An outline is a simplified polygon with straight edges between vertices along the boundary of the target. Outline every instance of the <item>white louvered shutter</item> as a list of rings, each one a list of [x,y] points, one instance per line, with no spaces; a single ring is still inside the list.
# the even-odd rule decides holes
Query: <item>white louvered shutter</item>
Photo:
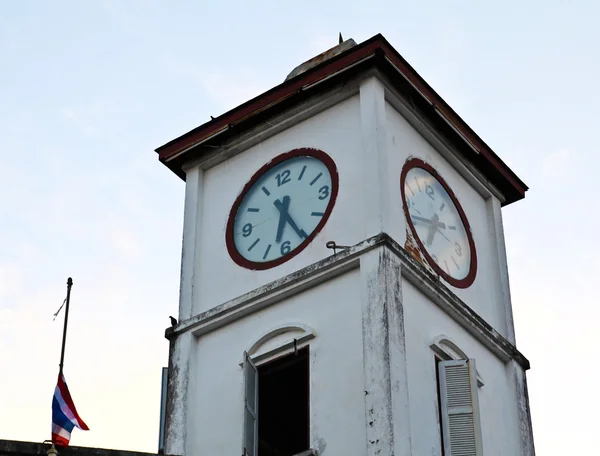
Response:
[[[246,352],[244,353],[244,389],[245,393],[244,408],[244,425],[243,456],[257,456],[258,450],[258,370]]]
[[[439,361],[440,393],[442,412],[442,426],[444,450],[445,456],[482,456],[483,454],[479,413],[477,377],[474,359],[467,360]]]

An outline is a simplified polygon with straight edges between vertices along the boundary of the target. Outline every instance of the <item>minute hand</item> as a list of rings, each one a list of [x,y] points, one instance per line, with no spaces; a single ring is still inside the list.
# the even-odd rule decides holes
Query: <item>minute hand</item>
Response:
[[[290,201],[290,197],[287,195],[283,197],[282,203],[279,199],[274,202],[274,204],[279,211],[280,214],[276,236],[276,243],[280,243],[281,241],[286,222],[286,219],[283,214],[287,214]]]

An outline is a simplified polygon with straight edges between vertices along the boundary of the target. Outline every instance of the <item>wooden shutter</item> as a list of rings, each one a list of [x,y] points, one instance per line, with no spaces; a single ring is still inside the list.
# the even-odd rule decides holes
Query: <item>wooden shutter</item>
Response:
[[[443,443],[445,456],[482,456],[483,454],[479,413],[477,377],[474,359],[463,360],[439,361],[439,372]]]
[[[245,393],[244,400],[244,425],[243,456],[257,456],[258,444],[258,370],[246,352],[244,354],[244,389]]]

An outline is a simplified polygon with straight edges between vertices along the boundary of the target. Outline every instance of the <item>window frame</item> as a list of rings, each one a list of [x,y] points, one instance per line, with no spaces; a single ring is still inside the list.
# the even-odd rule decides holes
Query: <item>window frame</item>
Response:
[[[243,365],[244,381],[244,408],[242,454],[244,456],[258,456],[258,430],[259,418],[258,414],[259,392],[259,380],[258,369],[246,351],[244,353],[244,361]],[[254,404],[250,404],[249,384],[248,379],[253,376],[254,378],[254,393],[253,391]],[[253,421],[253,435],[249,436],[247,432],[249,427],[249,418],[248,414]],[[250,445],[252,447],[251,451],[247,450]]]
[[[259,393],[259,380],[258,369],[262,366],[283,357],[296,353],[302,349],[308,349],[308,367],[309,387],[308,396],[309,402],[308,407],[309,413],[308,434],[310,447],[310,395],[311,391],[310,384],[310,356],[311,350],[309,342],[316,336],[315,331],[307,325],[296,323],[288,323],[273,328],[264,334],[249,347],[248,351],[243,352],[243,361],[239,364],[242,369],[243,375],[244,403],[244,411],[242,439],[242,456],[258,456],[258,433],[259,417],[258,413]],[[247,382],[249,370],[253,370],[256,376],[254,384],[255,388],[254,395],[256,402],[256,407],[254,416],[249,409],[247,401],[248,397]],[[254,453],[247,452],[249,440],[247,433],[247,411],[255,420],[252,448]],[[261,349],[263,345],[272,339],[288,333],[294,337],[283,339],[281,343],[264,352]],[[316,450],[309,448],[298,455],[317,455]]]
[[[438,361],[438,398],[440,406],[442,447],[442,455],[447,456],[457,456],[462,453],[453,452],[453,444],[465,445],[465,435],[471,439],[470,443],[475,449],[475,456],[483,456],[483,450],[482,435],[478,394],[478,385],[475,359],[461,359],[459,360],[446,360]],[[452,430],[460,426],[459,437],[453,438],[456,434]],[[456,370],[451,374],[450,369]],[[466,372],[460,368],[467,368]]]

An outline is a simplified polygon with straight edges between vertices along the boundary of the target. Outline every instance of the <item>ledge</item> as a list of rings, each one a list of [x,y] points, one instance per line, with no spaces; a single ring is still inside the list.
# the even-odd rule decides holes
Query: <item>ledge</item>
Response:
[[[525,370],[530,369],[530,364],[523,354],[488,323],[457,296],[433,274],[417,261],[403,248],[386,233],[381,233],[340,252],[245,294],[192,317],[166,330],[165,337],[170,340],[174,340],[180,335],[189,331],[198,337],[245,316],[276,303],[317,284],[359,267],[361,255],[376,248],[385,247],[394,253],[402,262],[402,275],[505,363],[513,359]]]
[[[42,443],[22,441],[0,440],[0,456],[22,456],[45,455],[50,447],[49,443]],[[156,453],[147,453],[116,450],[94,448],[70,446],[65,448],[57,447],[58,455],[71,456],[156,456]]]
[[[318,452],[317,451],[313,449],[310,449],[294,455],[295,456],[319,456]]]

